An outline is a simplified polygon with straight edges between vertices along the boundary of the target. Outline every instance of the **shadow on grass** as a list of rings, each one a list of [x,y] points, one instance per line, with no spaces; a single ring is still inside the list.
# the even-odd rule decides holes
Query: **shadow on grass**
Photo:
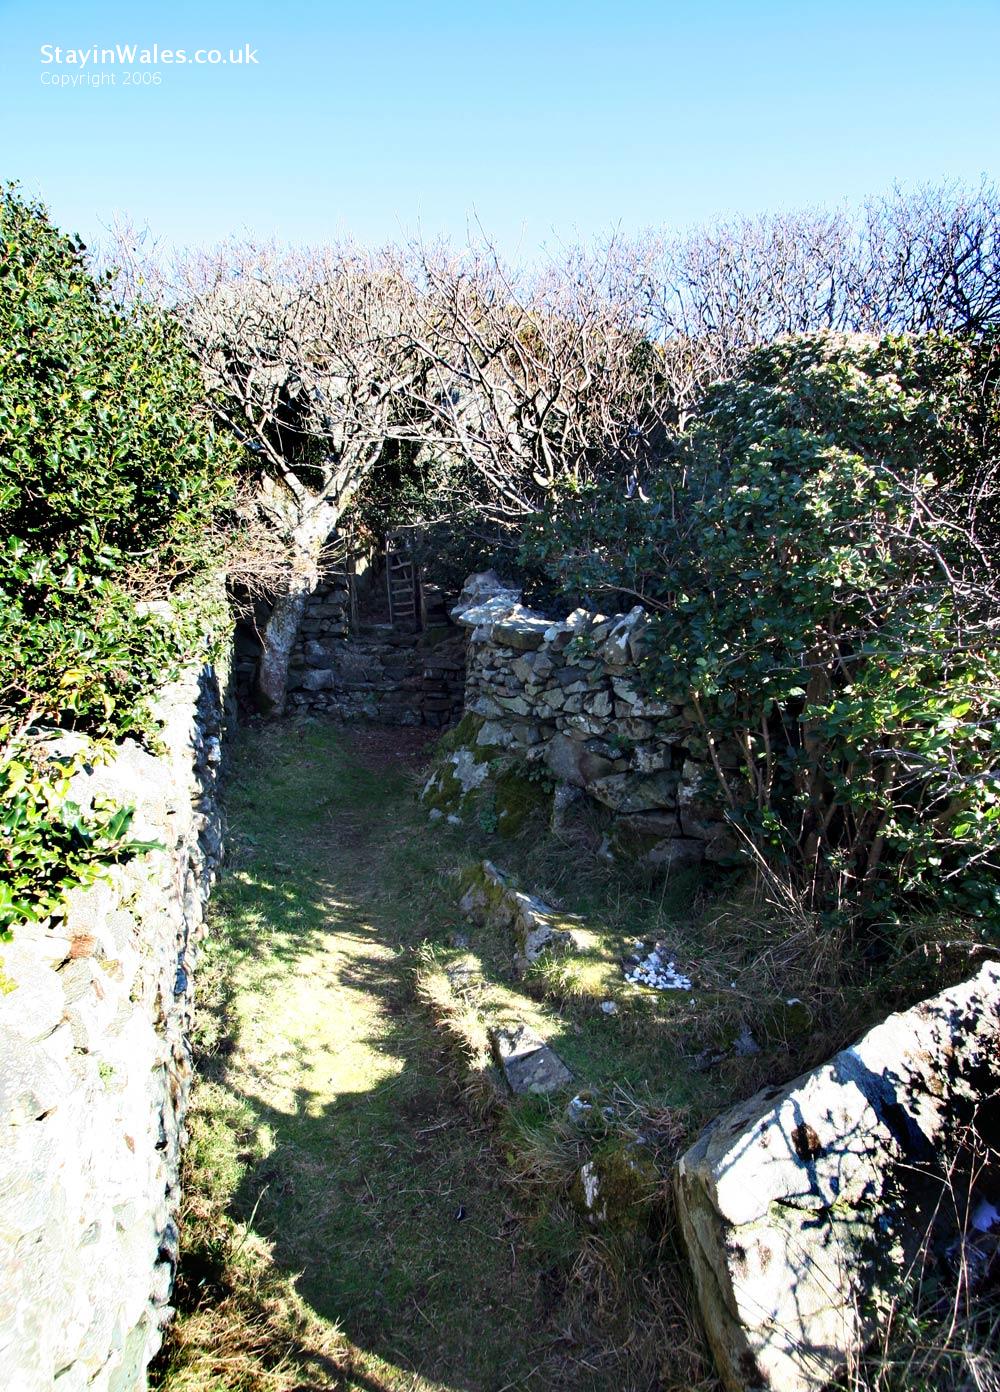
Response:
[[[334,1387],[375,1389],[440,1388],[460,1392],[587,1385],[563,1380],[549,1287],[522,1246],[489,1134],[473,1127],[453,1096],[439,1042],[412,997],[410,952],[426,939],[442,941],[457,923],[453,889],[442,884],[435,861],[439,848],[425,848],[405,775],[361,769],[343,752],[343,735],[324,727],[284,728],[244,734],[229,795],[233,858],[214,899],[210,946],[201,972],[208,988],[198,1073],[243,1107],[248,1135],[225,1197],[229,1215],[269,1242],[274,1264],[290,1277],[311,1311],[338,1327],[346,1341],[342,1365],[310,1357]],[[211,1281],[187,1286],[210,1299]]]

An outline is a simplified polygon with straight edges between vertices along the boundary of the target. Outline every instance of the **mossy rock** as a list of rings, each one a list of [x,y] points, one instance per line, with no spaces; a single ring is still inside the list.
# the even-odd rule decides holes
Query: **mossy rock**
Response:
[[[513,769],[508,769],[498,776],[493,786],[493,800],[496,818],[496,830],[502,837],[516,836],[534,814],[546,814],[551,800],[551,791],[544,783],[527,778]]]
[[[650,1206],[660,1188],[661,1178],[659,1170],[649,1152],[634,1140],[613,1139],[597,1148],[572,1182],[571,1198],[577,1207],[594,1223],[621,1229],[638,1228],[647,1224]]]
[[[460,907],[463,913],[481,923],[491,923],[504,929],[510,925],[516,912],[516,905],[511,895],[512,883],[507,875],[487,860],[470,865],[460,873],[459,880],[461,891]]]
[[[462,747],[474,747],[480,730],[485,722],[483,718],[471,712],[466,712],[457,724],[443,734],[435,746],[435,758],[440,758],[458,751]]]
[[[461,808],[465,793],[451,763],[446,761],[438,768],[421,793],[420,801],[429,809],[437,809],[446,815],[457,812]]]

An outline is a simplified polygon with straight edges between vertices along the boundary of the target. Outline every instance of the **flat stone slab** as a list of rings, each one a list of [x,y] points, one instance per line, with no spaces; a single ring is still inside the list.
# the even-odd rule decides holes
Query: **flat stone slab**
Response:
[[[573,1081],[572,1074],[551,1048],[524,1023],[490,1029],[489,1036],[498,1062],[502,1068],[511,1090],[516,1094],[546,1094],[569,1087]]]
[[[674,1172],[679,1214],[707,1333],[724,1385],[733,1392],[762,1387],[777,1392],[819,1392],[855,1359],[878,1328],[879,1313],[894,1296],[927,1234],[960,1129],[977,1123],[979,1102],[987,1115],[1000,1083],[1000,964],[987,962],[973,978],[886,1020],[828,1063],[782,1087],[766,1089],[718,1118],[680,1160]]]

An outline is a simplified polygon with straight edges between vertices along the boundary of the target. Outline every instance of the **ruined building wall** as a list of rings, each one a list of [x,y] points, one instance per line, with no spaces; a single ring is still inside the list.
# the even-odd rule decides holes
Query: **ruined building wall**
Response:
[[[459,815],[458,803],[493,780],[502,792],[497,813],[499,829],[504,830],[504,787],[519,770],[530,780],[543,771],[561,801],[583,793],[608,811],[610,844],[655,863],[670,864],[728,858],[731,848],[720,808],[709,791],[708,756],[692,710],[644,697],[639,673],[647,618],[642,609],[608,617],[579,610],[556,623],[520,604],[520,592],[489,573],[470,577],[452,617],[469,634],[463,720],[457,741],[428,784],[424,800],[447,815]]]

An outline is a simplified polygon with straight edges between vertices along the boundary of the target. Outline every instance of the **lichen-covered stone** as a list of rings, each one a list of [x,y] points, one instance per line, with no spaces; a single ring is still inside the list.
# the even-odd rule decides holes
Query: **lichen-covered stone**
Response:
[[[1000,964],[989,963],[970,980],[885,1021],[823,1066],[783,1087],[768,1089],[718,1118],[678,1163],[675,1179],[679,1213],[709,1340],[726,1388],[768,1387],[775,1392],[818,1392],[854,1361],[877,1327],[880,1309],[894,1296],[928,1230],[954,1157],[961,1127],[976,1123],[978,1104],[995,1096],[1000,1080]]]
[[[494,1026],[489,1032],[491,1045],[509,1086],[515,1094],[545,1094],[565,1089],[573,1083],[572,1075],[554,1051],[523,1022]]]
[[[522,972],[547,952],[568,950],[576,945],[574,930],[578,920],[560,914],[539,898],[521,891],[511,878],[486,859],[481,864],[469,867],[463,874],[461,880],[463,891],[459,906],[463,913],[474,920],[511,933],[515,951],[513,965]]]

